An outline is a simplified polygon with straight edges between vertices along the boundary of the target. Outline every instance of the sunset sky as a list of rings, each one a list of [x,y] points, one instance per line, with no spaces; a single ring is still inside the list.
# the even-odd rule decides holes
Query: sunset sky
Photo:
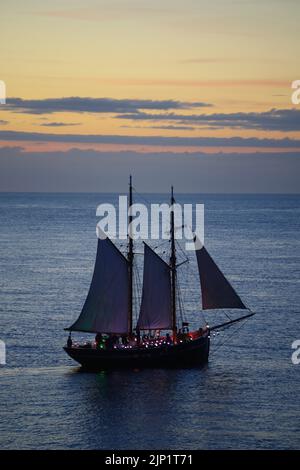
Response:
[[[0,191],[15,191],[117,191],[126,188],[129,171],[138,179],[138,186],[145,191],[163,191],[171,183],[177,184],[178,191],[207,192],[299,192],[300,148],[300,106],[291,103],[292,82],[300,78],[298,45],[299,41],[300,2],[296,0],[118,0],[1,0],[0,15],[0,44],[1,58],[0,79],[6,83],[6,105],[0,105]]]

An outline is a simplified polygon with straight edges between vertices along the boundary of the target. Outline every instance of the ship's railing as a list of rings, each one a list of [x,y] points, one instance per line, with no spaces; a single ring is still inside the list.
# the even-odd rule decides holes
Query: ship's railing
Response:
[[[125,344],[121,342],[121,338],[114,344],[106,344],[106,341],[104,340],[99,343],[95,341],[87,341],[83,343],[73,341],[72,346],[73,348],[90,349],[105,349],[110,350],[115,349],[119,350],[134,349],[139,349],[143,348],[148,349],[160,347],[169,347],[174,345],[172,336],[161,336],[154,338],[150,338],[146,336],[141,338],[139,343],[137,338],[131,339]],[[177,334],[177,343],[183,343],[195,340],[199,338],[205,334],[209,329],[205,327],[192,332],[180,333]]]

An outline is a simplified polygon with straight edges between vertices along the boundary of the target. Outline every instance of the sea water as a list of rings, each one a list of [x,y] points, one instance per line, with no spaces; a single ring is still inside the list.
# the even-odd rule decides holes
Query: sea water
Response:
[[[0,199],[0,283],[1,287],[0,336],[6,347],[6,365],[0,366],[0,449],[212,449],[294,449],[300,446],[300,366],[292,363],[292,342],[300,338],[300,289],[299,272],[300,250],[300,195],[178,195],[176,199],[182,203],[205,203],[205,243],[208,250],[248,306],[257,313],[254,317],[212,337],[209,365],[202,369],[168,370],[137,370],[85,373],[62,351],[68,335],[63,330],[78,317],[89,287],[96,251],[96,207],[103,202],[116,202],[119,195],[99,194],[1,194]],[[190,253],[188,267],[179,268],[182,288],[181,293],[185,306],[183,314],[192,327],[198,327],[203,321],[200,305],[199,281],[195,257]],[[228,317],[206,311],[205,320],[212,325]],[[147,195],[143,197],[150,202],[166,202],[168,195]],[[126,251],[126,243],[119,248]]]

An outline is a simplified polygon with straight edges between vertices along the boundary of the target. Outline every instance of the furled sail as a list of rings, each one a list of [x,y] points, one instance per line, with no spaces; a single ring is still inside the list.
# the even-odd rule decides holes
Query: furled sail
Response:
[[[196,244],[196,253],[202,293],[202,305],[203,309],[247,309],[247,308],[242,301],[229,282],[218,267],[207,251],[204,246],[198,247]]]
[[[167,263],[158,256],[148,245],[144,243],[144,261],[143,284],[142,299],[140,313],[137,325],[137,328],[141,330],[150,329],[172,329],[171,290],[170,268]]]
[[[81,313],[78,319],[68,330],[74,331],[112,333],[118,333],[122,334],[128,332],[129,279],[128,264],[127,260],[108,237],[104,239],[98,239],[98,246],[93,276],[89,291]]]

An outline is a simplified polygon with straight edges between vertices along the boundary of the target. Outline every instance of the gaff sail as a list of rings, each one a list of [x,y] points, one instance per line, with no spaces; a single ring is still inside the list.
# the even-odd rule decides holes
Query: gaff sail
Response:
[[[97,252],[93,276],[88,294],[80,315],[77,320],[68,330],[72,331],[112,333],[116,333],[121,334],[128,333],[128,316],[129,294],[129,278],[128,261],[112,242],[109,238],[102,239],[98,238],[98,243]]]
[[[172,329],[171,289],[170,266],[162,259],[144,242],[144,260],[143,283],[142,298],[139,318],[137,324],[137,329],[143,330],[148,329],[152,330],[159,329]]]

